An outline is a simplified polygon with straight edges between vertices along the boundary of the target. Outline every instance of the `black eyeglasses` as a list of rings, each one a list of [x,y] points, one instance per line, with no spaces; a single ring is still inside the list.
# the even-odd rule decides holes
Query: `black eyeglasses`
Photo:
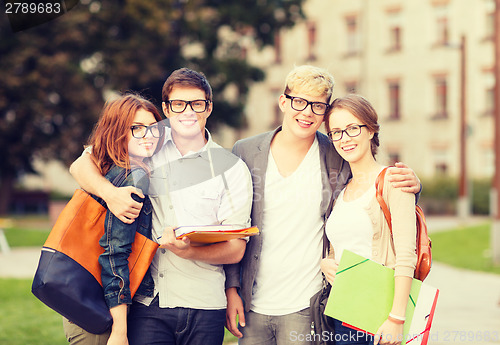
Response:
[[[150,131],[152,136],[156,138],[160,138],[164,133],[164,129],[163,125],[162,125],[158,123],[148,126],[142,125],[134,125],[130,127],[132,132],[132,136],[137,139],[139,139],[144,138],[147,134],[148,131]]]
[[[344,131],[349,137],[355,137],[360,135],[362,126],[363,127],[367,127],[367,125],[352,125],[343,130],[338,129],[328,132],[327,134],[331,141],[338,141],[342,139]]]
[[[329,105],[327,103],[319,102],[311,102],[303,98],[291,96],[287,94],[285,94],[285,98],[291,99],[291,108],[297,111],[302,111],[307,108],[308,105],[311,105],[311,109],[314,114],[321,116],[325,115],[328,109],[329,109]]]
[[[189,104],[191,108],[194,112],[199,113],[206,111],[210,102],[209,100],[195,100],[191,101],[177,100],[170,100],[165,102],[170,105],[170,109],[171,111],[176,113],[180,113],[184,112],[187,107]]]

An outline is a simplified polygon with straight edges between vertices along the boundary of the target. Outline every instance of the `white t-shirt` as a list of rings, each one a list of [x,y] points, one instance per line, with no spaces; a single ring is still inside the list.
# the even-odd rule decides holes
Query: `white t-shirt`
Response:
[[[279,172],[271,152],[268,159],[268,167],[266,172],[262,236],[264,236],[259,268],[256,276],[252,300],[251,310],[266,315],[283,315],[299,311],[309,307],[310,299],[321,287],[322,280],[320,270],[320,264],[322,248],[322,230],[323,221],[320,210],[320,206],[322,198],[322,185],[318,143],[316,139],[299,166],[293,174],[285,178]]]
[[[344,197],[345,187],[341,192],[337,198],[332,212],[327,221],[326,228],[327,237],[334,248],[336,262],[339,263],[344,249],[347,249],[370,260],[372,256],[372,249],[373,227],[369,216],[366,209],[369,203],[375,196],[375,187],[371,186],[363,195],[356,199],[351,201],[343,201]]]

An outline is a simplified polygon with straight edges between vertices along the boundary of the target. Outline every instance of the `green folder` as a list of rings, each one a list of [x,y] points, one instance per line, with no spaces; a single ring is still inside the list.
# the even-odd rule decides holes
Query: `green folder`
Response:
[[[394,293],[394,270],[358,255],[348,250],[344,250],[325,310],[325,314],[357,328],[372,334],[376,333],[378,329],[387,318],[392,308]],[[422,282],[414,278],[406,311],[406,319],[404,333],[407,337]]]

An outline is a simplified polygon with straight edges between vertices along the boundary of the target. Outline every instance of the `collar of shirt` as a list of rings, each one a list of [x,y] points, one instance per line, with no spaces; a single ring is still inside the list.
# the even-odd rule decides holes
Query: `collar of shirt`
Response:
[[[207,141],[205,145],[201,149],[197,151],[190,151],[183,156],[178,149],[173,139],[172,135],[172,131],[168,126],[165,132],[165,140],[164,145],[168,147],[169,151],[173,150],[178,154],[178,158],[194,158],[203,157],[202,152],[206,151],[213,146],[213,142],[212,137],[209,131],[205,127],[205,137]]]

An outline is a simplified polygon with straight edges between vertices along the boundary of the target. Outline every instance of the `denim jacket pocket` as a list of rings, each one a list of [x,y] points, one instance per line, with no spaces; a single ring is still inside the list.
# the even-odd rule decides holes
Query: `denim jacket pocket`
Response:
[[[152,214],[153,208],[150,200],[148,196],[144,200],[143,205],[140,216],[140,220],[138,226],[137,231],[149,238],[151,239],[153,237],[151,236],[152,230]]]

